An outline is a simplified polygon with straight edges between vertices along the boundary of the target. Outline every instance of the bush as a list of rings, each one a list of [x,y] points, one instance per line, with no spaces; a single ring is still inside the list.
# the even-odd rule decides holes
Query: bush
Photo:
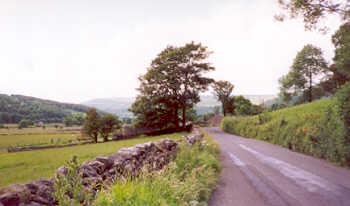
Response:
[[[19,123],[18,128],[20,129],[24,128],[28,128],[29,126],[33,126],[34,124],[34,122],[30,120],[21,120]]]
[[[346,135],[347,137],[347,143],[349,143],[350,145],[350,82],[348,82],[348,83],[344,85],[337,91],[336,95],[337,103],[339,108],[339,112],[344,122],[347,127]]]
[[[198,205],[206,205],[206,202],[209,200],[211,192],[216,186],[221,168],[220,163],[217,158],[219,149],[217,144],[206,134],[204,142],[198,142],[195,146],[189,147],[182,145],[179,152],[177,154],[176,159],[167,166],[161,171],[152,173],[148,172],[144,172],[139,178],[127,181],[120,180],[116,181],[115,185],[108,191],[102,191],[97,195],[97,199],[93,205],[109,206],[116,205],[130,206],[139,205],[175,205],[190,205],[190,203],[198,202]]]
[[[346,96],[350,96],[350,93],[345,91],[345,86],[342,90],[343,92],[338,94],[338,100],[332,99],[314,102],[309,104],[301,105],[258,115],[238,120],[233,117],[227,117],[222,120],[221,127],[224,131],[238,135],[263,140],[286,147],[295,151],[301,152],[337,163],[344,166],[350,166],[349,158],[350,156],[350,145],[347,126],[341,116],[341,114],[346,115],[350,107]]]

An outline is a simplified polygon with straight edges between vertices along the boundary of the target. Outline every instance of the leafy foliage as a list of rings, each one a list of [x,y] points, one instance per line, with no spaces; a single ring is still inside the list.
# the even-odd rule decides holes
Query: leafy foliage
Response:
[[[85,112],[87,108],[83,105],[62,103],[58,102],[31,97],[19,95],[15,95],[7,96],[9,95],[0,94],[0,123],[19,123],[22,119],[31,120],[36,122],[55,123],[62,122],[63,119],[71,115],[72,111],[77,112]]]
[[[84,124],[82,129],[82,133],[89,136],[95,143],[97,143],[97,139],[99,132],[100,125],[99,123],[99,119],[100,117],[95,108],[88,108],[85,115]]]
[[[337,79],[340,84],[345,84],[343,83],[350,80],[350,22],[346,22],[348,23],[343,24],[338,30],[332,37],[332,41],[335,47],[335,55],[333,59],[334,63],[334,71],[337,72]]]
[[[305,94],[307,93],[308,102],[312,102],[313,98],[312,96],[313,94],[312,90],[315,84],[315,78],[321,75],[326,73],[327,68],[327,64],[324,58],[323,58],[321,49],[312,45],[306,45],[297,55],[294,61],[290,71],[287,75],[282,77],[279,81],[281,86],[280,97],[281,95],[285,101],[290,101],[292,96],[302,93]]]
[[[99,131],[101,135],[104,139],[105,142],[108,141],[108,137],[110,133],[111,133],[116,129],[122,128],[121,127],[121,122],[118,118],[118,117],[112,114],[104,114],[101,118],[100,116],[99,125]]]
[[[319,29],[319,31],[325,32],[327,29],[327,27],[320,27],[319,24],[323,18],[330,14],[337,14],[341,16],[345,20],[350,19],[350,8],[347,0],[336,1],[332,0],[278,0],[279,4],[281,8],[287,12],[290,18],[295,18],[302,17],[304,22],[305,28],[307,30]],[[287,14],[281,14],[274,17],[278,20],[282,21],[286,18]]]
[[[182,109],[182,126],[186,127],[186,109],[191,108],[200,101],[199,92],[206,91],[208,87],[214,80],[202,76],[205,73],[216,69],[205,61],[210,54],[204,46],[192,42],[182,47],[169,46],[162,51],[152,62],[150,67],[148,68],[147,73],[139,78],[141,85],[139,88],[140,94],[130,109],[136,117],[136,123],[140,125],[151,127],[158,127],[162,128],[172,126],[179,127],[179,110]]]
[[[70,127],[68,126],[79,125],[83,125],[84,119],[84,115],[80,113],[76,113],[72,115],[64,118],[63,121],[63,123],[64,125]]]
[[[233,101],[234,101],[233,97],[231,96],[232,90],[233,92],[234,85],[227,81],[218,81],[213,84],[214,94],[218,100],[222,103],[222,108],[224,116],[226,116],[227,113],[231,113],[232,116],[234,113],[234,105]]]
[[[286,147],[295,151],[301,152],[331,161],[346,166],[350,166],[350,143],[346,137],[346,133],[347,127],[341,117],[341,113],[345,110],[339,108],[338,102],[334,99],[329,99],[288,108],[241,119],[229,117],[224,118],[221,123],[221,127],[226,131],[237,135],[264,140],[276,144]],[[348,97],[350,93],[344,91],[341,96],[343,97],[341,101],[344,102],[343,98]],[[348,104],[344,104],[344,108],[348,109]]]
[[[344,85],[337,91],[336,96],[337,102],[339,109],[339,115],[343,120],[346,126],[346,143],[349,144],[350,144],[350,82],[348,82],[348,83]]]

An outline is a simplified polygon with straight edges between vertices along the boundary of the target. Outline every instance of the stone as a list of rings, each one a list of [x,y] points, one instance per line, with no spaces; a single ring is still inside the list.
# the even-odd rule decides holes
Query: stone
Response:
[[[68,168],[64,166],[61,166],[56,172],[54,176],[55,178],[59,175],[63,177],[66,177],[68,173]]]
[[[89,166],[87,162],[86,164],[84,164],[80,167],[79,171],[82,175],[83,178],[94,177],[95,177],[99,176],[98,172],[90,165]]]
[[[17,206],[19,205],[21,200],[19,194],[18,194],[14,192],[10,192],[0,195],[0,203],[7,206]]]
[[[99,157],[94,158],[94,160],[100,162],[104,164],[104,170],[112,168],[113,166],[114,161],[111,159],[107,157],[101,156],[97,156]]]
[[[169,139],[164,139],[156,142],[149,142],[132,147],[120,149],[117,153],[106,157],[104,156],[99,156],[90,161],[86,161],[80,166],[79,171],[82,174],[84,189],[87,193],[95,194],[97,190],[100,190],[102,185],[108,186],[117,178],[127,179],[126,175],[137,176],[143,168],[157,170],[163,168],[170,160],[172,155],[177,149],[181,141],[173,141]],[[64,177],[66,177],[68,173],[68,168],[61,166],[56,172],[53,178],[48,180],[42,179],[34,181],[31,181],[23,185],[17,184],[9,186],[0,190],[0,206],[20,206],[32,206],[53,205],[57,204],[52,195],[54,191],[54,183],[57,179],[57,175]],[[188,136],[184,137],[185,144],[193,145],[195,142],[200,141],[202,135],[199,131],[195,130]],[[191,202],[195,205],[198,203]]]

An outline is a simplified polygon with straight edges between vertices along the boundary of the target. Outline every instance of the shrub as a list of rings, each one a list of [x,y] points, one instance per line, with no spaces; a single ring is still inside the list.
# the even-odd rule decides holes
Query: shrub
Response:
[[[346,126],[347,126],[347,132],[346,130],[347,136],[347,140],[349,144],[350,142],[350,82],[348,82],[348,83],[344,85],[338,90],[336,94],[337,102],[339,108],[339,112],[344,121]]]

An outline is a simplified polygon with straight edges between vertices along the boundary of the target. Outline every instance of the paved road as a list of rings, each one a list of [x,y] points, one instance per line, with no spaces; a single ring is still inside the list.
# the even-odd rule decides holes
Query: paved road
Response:
[[[214,138],[219,142],[221,151],[220,158],[222,162],[223,169],[222,174],[218,188],[214,192],[209,205],[214,206],[226,206],[230,205],[237,206],[350,206],[350,170],[335,166],[322,160],[291,151],[287,149],[261,141],[250,139],[228,134],[217,128],[206,128],[206,130],[213,134]]]

